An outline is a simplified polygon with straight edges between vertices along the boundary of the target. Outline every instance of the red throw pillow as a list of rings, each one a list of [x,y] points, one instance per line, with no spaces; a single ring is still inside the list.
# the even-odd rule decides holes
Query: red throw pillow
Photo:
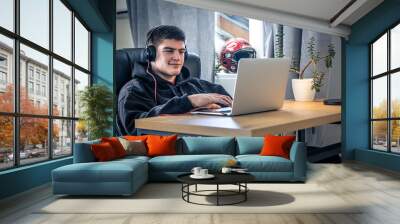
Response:
[[[91,149],[97,161],[107,161],[112,160],[117,158],[117,157],[113,148],[111,144],[107,142],[103,142],[98,144],[93,144],[91,145]]]
[[[175,155],[176,153],[176,145],[177,135],[167,136],[149,135],[146,141],[148,149],[148,156],[155,157],[153,156],[170,155]]]
[[[118,158],[125,157],[126,155],[126,150],[125,150],[120,142],[117,137],[103,137],[101,140],[101,142],[108,142],[112,147],[117,157]]]
[[[262,149],[260,153],[260,155],[265,156],[279,156],[288,159],[290,158],[290,149],[293,142],[295,141],[296,137],[294,136],[280,136],[266,135],[264,138],[264,144]]]
[[[141,136],[123,136],[123,138],[127,139],[125,140],[133,141],[142,140],[140,141],[146,142],[146,140],[148,136],[149,135],[145,135]]]

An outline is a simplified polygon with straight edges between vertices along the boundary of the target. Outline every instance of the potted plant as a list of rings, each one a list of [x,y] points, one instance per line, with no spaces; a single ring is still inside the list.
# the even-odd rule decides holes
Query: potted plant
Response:
[[[82,109],[82,113],[81,118],[84,121],[78,123],[80,128],[83,125],[87,127],[88,135],[89,139],[91,140],[107,136],[109,136],[109,132],[106,130],[109,130],[112,124],[112,92],[105,86],[100,84],[96,84],[91,86],[85,87],[85,89],[79,93],[80,96],[79,101],[79,105]]]
[[[307,50],[309,58],[305,66],[301,69],[293,65],[290,71],[299,75],[299,79],[292,79],[292,84],[294,96],[296,101],[310,101],[314,100],[315,94],[317,92],[319,92],[324,83],[323,82],[324,76],[327,74],[323,71],[319,70],[318,66],[321,61],[324,61],[325,68],[328,70],[332,67],[332,62],[335,56],[335,50],[333,45],[331,44],[328,45],[328,54],[324,56],[320,56],[320,52],[316,51],[315,44],[315,38],[311,37],[308,43]],[[312,78],[304,78],[304,73],[308,70],[306,69],[311,69],[312,74]]]

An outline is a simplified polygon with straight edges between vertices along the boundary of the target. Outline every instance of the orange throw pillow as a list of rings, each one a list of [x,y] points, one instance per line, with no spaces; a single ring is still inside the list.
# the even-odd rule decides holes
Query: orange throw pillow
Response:
[[[142,136],[123,136],[124,139],[131,141],[135,141],[139,140],[145,142],[146,142],[146,140],[148,136],[149,135],[144,135]]]
[[[93,144],[91,145],[91,149],[96,159],[96,160],[101,162],[103,161],[107,161],[112,160],[117,158],[117,157],[113,148],[111,144],[107,142],[103,142],[98,144]]]
[[[101,140],[101,142],[108,142],[112,147],[117,157],[118,158],[125,157],[126,155],[126,150],[125,150],[120,142],[117,137],[103,137]]]
[[[264,138],[264,144],[262,149],[260,153],[260,155],[265,156],[278,156],[283,157],[287,159],[290,159],[290,149],[293,142],[295,141],[296,137],[294,136],[280,136],[266,135]]]
[[[146,141],[148,149],[148,156],[152,157],[164,155],[176,155],[176,145],[177,135],[167,136],[149,135]]]

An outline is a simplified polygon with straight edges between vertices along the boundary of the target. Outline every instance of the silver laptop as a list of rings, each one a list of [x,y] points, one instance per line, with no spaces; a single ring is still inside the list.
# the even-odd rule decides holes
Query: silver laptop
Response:
[[[239,60],[237,79],[234,92],[232,107],[226,107],[212,110],[203,108],[190,112],[193,114],[221,115],[230,116],[239,115],[280,109],[283,105],[288,77],[290,60],[286,58],[280,58],[246,59],[248,58]]]

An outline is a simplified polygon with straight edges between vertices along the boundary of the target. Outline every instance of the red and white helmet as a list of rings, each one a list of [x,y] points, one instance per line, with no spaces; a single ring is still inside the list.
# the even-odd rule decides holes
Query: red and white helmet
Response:
[[[220,64],[224,67],[229,71],[235,73],[237,72],[238,63],[241,58],[256,58],[256,52],[246,40],[242,38],[234,38],[227,41],[226,42],[222,48],[221,52],[220,53]]]

